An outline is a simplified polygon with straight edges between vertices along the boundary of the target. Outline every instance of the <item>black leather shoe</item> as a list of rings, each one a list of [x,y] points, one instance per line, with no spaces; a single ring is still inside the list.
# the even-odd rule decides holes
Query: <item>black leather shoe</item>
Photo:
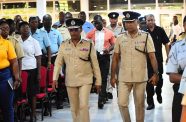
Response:
[[[102,102],[98,102],[98,107],[99,109],[103,109],[104,105],[104,103]]]
[[[157,100],[161,105],[162,101],[162,96],[160,95],[157,96]]]
[[[113,99],[113,97],[112,93],[108,92],[107,95],[108,99]]]
[[[154,104],[151,104],[150,106],[149,104],[146,110],[151,110],[155,108]]]
[[[63,109],[63,106],[61,105],[57,105],[57,109]]]
[[[44,110],[44,116],[48,116],[49,114],[48,110]]]
[[[30,118],[30,122],[37,122],[37,120],[36,116],[32,118]]]

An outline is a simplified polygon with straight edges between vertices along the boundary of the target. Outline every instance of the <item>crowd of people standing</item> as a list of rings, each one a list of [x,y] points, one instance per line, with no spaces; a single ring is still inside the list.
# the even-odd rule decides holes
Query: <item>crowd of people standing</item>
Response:
[[[176,15],[173,18],[174,23],[170,38],[167,35],[165,31],[162,27],[156,25],[155,20],[155,16],[151,14],[145,16],[133,11],[124,11],[122,22],[123,26],[118,24],[119,13],[111,11],[108,15],[110,24],[107,26],[104,18],[100,15],[95,15],[91,23],[86,20],[86,13],[83,11],[78,14],[78,18],[74,18],[70,12],[59,12],[59,21],[53,24],[51,15],[47,14],[42,17],[42,22],[38,16],[31,16],[28,21],[23,21],[20,15],[15,16],[14,20],[2,18],[0,21],[0,108],[4,122],[13,122],[18,119],[16,117],[16,102],[21,95],[22,76],[22,72],[26,72],[28,76],[27,81],[27,96],[29,105],[31,109],[30,122],[37,122],[36,109],[37,94],[47,90],[40,88],[41,74],[41,66],[51,71],[51,66],[54,66],[53,73],[52,88],[56,95],[55,103],[56,102],[57,109],[62,109],[63,99],[61,94],[62,86],[62,78],[65,77],[65,89],[67,93],[66,97],[69,101],[73,120],[73,122],[90,122],[89,107],[89,96],[92,90],[98,94],[98,109],[103,109],[108,99],[113,99],[112,91],[116,86],[118,98],[118,104],[122,120],[126,122],[131,122],[128,105],[129,105],[129,96],[132,90],[134,99],[136,118],[136,122],[144,122],[145,112],[145,99],[148,105],[146,109],[149,110],[155,109],[155,106],[153,97],[156,92],[158,104],[163,102],[162,94],[164,66],[162,46],[164,45],[167,57],[166,62],[167,66],[166,72],[169,76],[171,83],[174,83],[173,87],[174,95],[172,107],[172,122],[184,122],[186,111],[186,79],[186,53],[186,16],[183,21],[184,32],[181,32],[178,26],[178,21]],[[45,106],[44,115],[48,115],[48,109],[47,104]],[[147,97],[145,98],[145,92]]]

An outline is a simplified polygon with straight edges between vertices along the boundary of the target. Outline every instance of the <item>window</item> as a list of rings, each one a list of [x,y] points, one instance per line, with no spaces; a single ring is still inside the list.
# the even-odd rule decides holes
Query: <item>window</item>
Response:
[[[150,10],[155,9],[155,0],[131,0],[131,9],[143,9]]]
[[[110,10],[127,10],[128,8],[128,0],[110,0]]]
[[[172,9],[170,10],[177,9],[183,9],[183,0],[158,0],[160,9]]]
[[[28,4],[28,8],[36,8],[36,2],[29,2]]]
[[[92,11],[96,11],[107,10],[107,0],[89,0],[89,10]]]
[[[22,3],[3,3],[3,9],[12,9],[21,8],[25,8],[26,4],[26,2]]]
[[[80,10],[80,0],[68,0],[68,11],[73,12],[79,12]]]

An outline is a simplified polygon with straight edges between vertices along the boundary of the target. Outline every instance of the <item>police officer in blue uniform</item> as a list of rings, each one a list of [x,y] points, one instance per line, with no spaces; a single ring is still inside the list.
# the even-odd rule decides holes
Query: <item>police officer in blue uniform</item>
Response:
[[[178,92],[179,86],[180,88],[180,83],[183,71],[185,69],[186,65],[186,38],[185,38],[182,40],[177,42],[172,46],[169,54],[169,58],[168,60],[166,72],[169,76],[170,82],[173,83],[174,83],[173,88],[174,94],[172,106],[172,122],[180,122],[181,114],[182,109],[181,102],[183,96],[182,94]]]

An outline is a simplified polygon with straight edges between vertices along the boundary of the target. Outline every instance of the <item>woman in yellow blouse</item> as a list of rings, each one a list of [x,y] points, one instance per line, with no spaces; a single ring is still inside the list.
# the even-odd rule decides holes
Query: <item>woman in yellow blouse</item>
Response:
[[[19,85],[20,84],[19,71],[17,59],[17,57],[14,49],[12,43],[2,38],[0,34],[0,108],[2,111],[3,116],[3,120],[6,122],[14,122],[14,117],[13,102],[13,98],[14,92],[13,90],[17,88]],[[0,33],[1,31],[1,24],[0,25]],[[0,23],[2,23],[2,21],[0,21]]]

